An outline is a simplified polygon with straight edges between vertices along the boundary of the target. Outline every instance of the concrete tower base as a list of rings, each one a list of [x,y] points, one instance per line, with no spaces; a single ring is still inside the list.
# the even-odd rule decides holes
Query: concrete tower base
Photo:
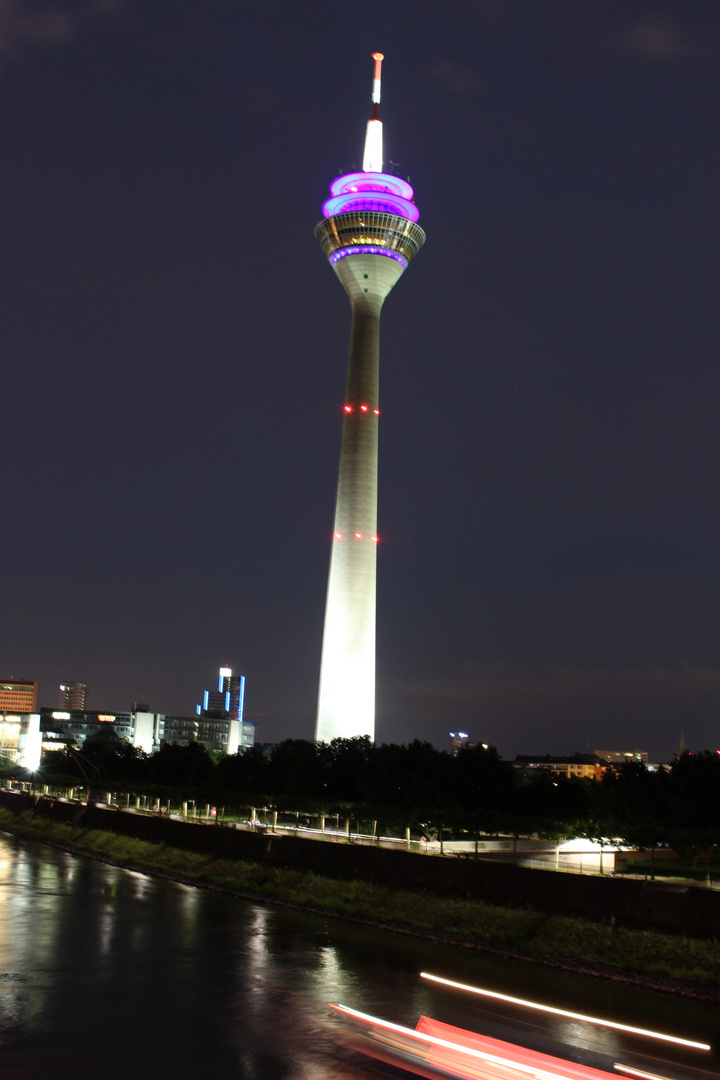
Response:
[[[338,260],[333,267],[350,299],[353,312],[334,531],[323,638],[316,740],[323,741],[367,735],[374,739],[375,717],[375,659],[379,389],[379,342],[380,314],[384,300],[404,271],[403,263],[385,255],[352,254]]]

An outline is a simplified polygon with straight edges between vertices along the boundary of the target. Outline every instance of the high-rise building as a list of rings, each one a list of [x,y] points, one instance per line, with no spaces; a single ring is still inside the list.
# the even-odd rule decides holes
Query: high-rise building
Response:
[[[86,706],[88,690],[88,684],[83,682],[65,682],[59,685],[59,691],[58,708],[66,710],[84,710]]]
[[[205,690],[203,697],[203,705],[196,705],[195,732],[191,737],[202,743],[220,742],[219,748],[231,754],[253,747],[255,739],[255,723],[243,719],[245,684],[245,676],[233,676],[231,668],[224,666],[219,669],[218,689],[214,691]],[[165,716],[164,741],[187,741],[187,731],[181,726],[188,718]]]
[[[0,679],[0,712],[9,712],[17,714],[35,713],[36,709],[37,689],[37,681],[12,678]]]
[[[224,666],[219,669],[218,691],[204,691],[203,704],[196,706],[196,712],[198,716],[212,716],[217,715],[230,719],[241,721],[243,712],[245,676],[233,676],[231,668]]]
[[[350,300],[352,315],[349,357],[337,495],[323,639],[315,740],[329,741],[336,737],[375,736],[375,650],[377,531],[377,487],[379,404],[379,329],[382,304],[426,238],[417,222],[419,215],[409,183],[383,171],[382,124],[379,114],[382,54],[374,52],[373,111],[367,126],[363,170],[340,176],[330,186],[331,197],[322,206],[323,219],[314,232]]]

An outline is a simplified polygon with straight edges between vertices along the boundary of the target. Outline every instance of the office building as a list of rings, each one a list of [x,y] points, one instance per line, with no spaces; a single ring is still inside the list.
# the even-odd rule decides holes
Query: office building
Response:
[[[0,713],[5,712],[28,714],[35,713],[37,701],[37,682],[23,679],[8,678],[0,680]]]
[[[58,708],[61,710],[84,710],[87,704],[88,688],[88,683],[74,681],[61,683],[59,689]]]
[[[112,731],[114,735],[150,755],[160,747],[162,715],[146,710],[141,711],[93,710],[76,710],[40,708],[40,723],[43,739],[43,749],[61,749],[68,745],[81,749],[88,737],[97,735],[104,731]]]
[[[233,675],[231,667],[223,666],[219,669],[217,690],[205,690],[202,705],[196,705],[196,716],[193,720],[195,732],[191,737],[204,745],[233,754],[253,746],[255,738],[255,723],[245,721],[243,717],[245,686],[245,676]],[[165,716],[164,741],[184,743],[188,739],[191,730],[186,722],[190,718]]]
[[[255,726],[252,722],[242,721],[228,717],[168,715],[154,712],[145,706],[142,710],[121,711],[63,710],[43,708],[39,711],[43,750],[61,750],[70,745],[81,750],[88,738],[109,731],[119,738],[148,754],[156,753],[164,743],[186,746],[191,742],[198,742],[208,750],[234,754],[254,745]]]
[[[203,705],[196,705],[196,712],[198,716],[221,716],[236,720],[242,720],[244,702],[245,676],[233,676],[231,668],[224,666],[219,669],[218,689],[214,691],[205,690],[203,697]]]

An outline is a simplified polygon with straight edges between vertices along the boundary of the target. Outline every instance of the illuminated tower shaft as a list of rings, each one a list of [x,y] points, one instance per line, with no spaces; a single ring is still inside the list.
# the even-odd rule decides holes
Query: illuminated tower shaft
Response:
[[[402,273],[403,266],[393,259],[371,254],[358,254],[340,259],[335,265],[336,272],[349,296],[352,307],[352,326],[334,529],[324,629],[316,739],[320,741],[366,734],[374,738],[378,439],[379,415],[379,346],[380,312],[385,298]]]
[[[316,735],[317,742],[366,735],[374,739],[378,436],[379,416],[379,322],[383,302],[425,239],[412,198],[412,187],[398,178],[382,173],[382,126],[378,116],[380,89],[380,54],[373,54],[376,61],[373,89],[374,115],[368,124],[364,171],[340,177],[331,185],[331,197],[323,206],[324,217],[315,232],[350,300],[352,312],[351,336],[334,530],[324,629]]]

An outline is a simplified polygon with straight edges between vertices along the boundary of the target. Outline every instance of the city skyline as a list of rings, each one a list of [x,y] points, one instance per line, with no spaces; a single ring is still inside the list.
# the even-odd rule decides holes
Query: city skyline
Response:
[[[383,80],[386,161],[416,188],[430,244],[384,310],[376,734],[380,743],[427,739],[441,747],[459,729],[511,756],[632,743],[667,761],[684,735],[688,749],[716,748],[720,718],[717,375],[718,196],[716,179],[720,10],[708,0],[589,0],[587,4],[453,0],[451,19],[440,0],[368,0],[360,27],[352,9],[326,3],[284,9],[282,35],[272,6],[176,3],[171,13],[137,0],[79,4],[18,2],[3,22],[0,50],[2,169],[3,484],[12,508],[3,520],[3,616],[0,626],[0,671],[39,681],[39,703],[51,705],[67,675],[88,680],[93,701],[112,711],[140,699],[169,714],[191,713],[207,674],[225,658],[247,677],[246,716],[256,721],[258,742],[313,737],[343,390],[337,362],[347,335],[347,311],[312,235],[319,195],[331,177],[360,167],[358,137],[367,122],[368,56],[379,48],[389,57]]]

